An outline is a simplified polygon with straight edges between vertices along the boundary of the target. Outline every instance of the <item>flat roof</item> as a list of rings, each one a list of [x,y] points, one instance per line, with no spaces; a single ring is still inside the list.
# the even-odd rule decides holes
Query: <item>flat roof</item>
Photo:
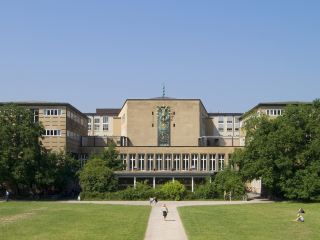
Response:
[[[85,113],[86,115],[95,116],[100,116],[104,115],[113,116],[118,116],[119,112],[120,114],[121,109],[119,108],[97,108],[95,113]]]
[[[222,113],[218,112],[216,113],[208,113],[209,116],[240,116],[244,113],[226,113],[220,112]]]
[[[311,102],[292,101],[282,101],[284,102],[278,101],[280,102],[263,102],[259,103],[255,106],[243,114],[240,118],[242,119],[249,114],[260,107],[267,106],[267,107],[270,106],[270,107],[273,106],[284,107],[289,105],[312,104]]]
[[[0,102],[0,105],[6,105],[13,104],[21,106],[64,106],[70,108],[74,111],[86,118],[87,118],[87,115],[86,115],[72,105],[68,103],[64,102],[55,102],[37,101],[23,101],[23,102],[18,101],[16,102]]]
[[[207,113],[208,113],[204,105],[201,100],[202,99],[179,99],[167,97],[155,97],[157,98],[141,99],[126,99],[124,103],[121,108],[121,110],[128,101],[196,101],[200,102],[200,103],[203,107]]]

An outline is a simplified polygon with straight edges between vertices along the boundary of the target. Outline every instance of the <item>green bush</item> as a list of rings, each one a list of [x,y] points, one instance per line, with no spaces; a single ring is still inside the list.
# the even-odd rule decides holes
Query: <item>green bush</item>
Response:
[[[173,181],[175,182],[168,182],[163,185],[162,186],[160,190],[161,196],[162,197],[169,200],[182,200],[186,194],[186,189],[184,185],[177,181]]]
[[[196,186],[194,194],[194,198],[199,199],[213,199],[218,197],[218,194],[214,184],[208,181],[204,184],[203,184]]]
[[[100,159],[92,159],[87,162],[87,163],[81,171],[79,177],[80,181],[80,185],[83,191],[87,193],[102,193],[114,191],[117,189],[117,184],[118,186],[117,180],[114,175],[112,171],[108,168],[106,166],[104,161]]]
[[[233,171],[229,169],[226,169],[226,170],[219,172],[216,176],[214,181],[214,185],[216,190],[220,197],[224,197],[224,193],[231,193],[233,199],[242,199],[242,198],[245,193],[245,187],[240,175],[239,172]]]

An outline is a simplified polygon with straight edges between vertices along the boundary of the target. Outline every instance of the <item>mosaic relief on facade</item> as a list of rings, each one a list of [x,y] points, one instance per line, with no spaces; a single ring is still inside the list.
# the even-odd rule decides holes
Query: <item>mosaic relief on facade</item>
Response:
[[[158,106],[157,109],[157,113],[158,139],[158,146],[170,146],[170,116],[171,112],[170,111],[170,107],[166,106]]]

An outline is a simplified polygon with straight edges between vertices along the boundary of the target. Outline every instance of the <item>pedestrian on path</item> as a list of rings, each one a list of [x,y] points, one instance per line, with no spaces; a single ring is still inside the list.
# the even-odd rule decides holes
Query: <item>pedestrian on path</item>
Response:
[[[162,214],[164,218],[165,221],[168,213],[169,212],[167,207],[166,204],[163,204],[162,208],[161,209]]]
[[[10,192],[7,190],[6,189],[5,200],[7,203],[9,200],[9,198]]]

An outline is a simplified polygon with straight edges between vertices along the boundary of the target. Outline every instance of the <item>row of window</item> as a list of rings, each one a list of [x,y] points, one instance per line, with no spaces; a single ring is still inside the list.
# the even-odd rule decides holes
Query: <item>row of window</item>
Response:
[[[44,109],[44,115],[47,116],[60,116],[62,112],[61,109]]]
[[[228,116],[227,119],[227,123],[233,123],[233,118],[235,123],[239,123],[239,117]],[[218,121],[218,123],[224,123],[224,121],[225,117],[223,116],[219,116]]]
[[[109,130],[109,124],[102,124],[102,129],[105,131]],[[95,131],[99,131],[100,129],[100,124],[94,124],[94,129]],[[88,130],[91,131],[92,129],[92,125],[90,124],[88,124]]]
[[[61,136],[61,130],[55,129],[49,129],[51,130],[47,129],[46,128],[44,136]]]
[[[225,127],[224,129],[224,126],[219,126],[218,130],[221,132],[224,131]],[[228,127],[226,128],[227,132],[232,132],[233,130],[233,128]],[[235,131],[239,131],[239,127],[235,127],[234,130]]]
[[[72,131],[67,130],[67,137],[68,137],[75,140],[80,140],[81,136],[80,134],[72,132]]]
[[[86,125],[84,124],[87,124],[84,118],[80,117],[79,114],[75,113],[71,111],[67,111],[67,117],[84,126]]]
[[[267,109],[266,112],[267,115],[274,116],[278,116],[282,115],[284,110],[280,109]]]
[[[102,130],[106,131],[109,130],[109,117],[107,116],[103,116],[102,119]],[[100,129],[101,124],[100,123],[100,118],[94,118],[94,122],[93,127],[94,131],[99,131]],[[91,118],[89,118],[88,125],[88,130],[91,131],[92,129],[92,122]]]
[[[108,123],[109,121],[109,117],[107,116],[103,116],[102,119],[103,124],[104,123]],[[94,118],[94,123],[100,123],[100,117],[96,118]],[[92,120],[90,117],[88,120],[88,123],[91,123],[92,121]]]
[[[188,171],[192,170],[199,171],[210,171],[223,170],[225,163],[224,164],[225,155],[223,154],[166,154],[129,154],[127,170],[156,171],[154,170],[163,171]],[[127,164],[127,154],[121,154],[120,156],[124,164]]]

